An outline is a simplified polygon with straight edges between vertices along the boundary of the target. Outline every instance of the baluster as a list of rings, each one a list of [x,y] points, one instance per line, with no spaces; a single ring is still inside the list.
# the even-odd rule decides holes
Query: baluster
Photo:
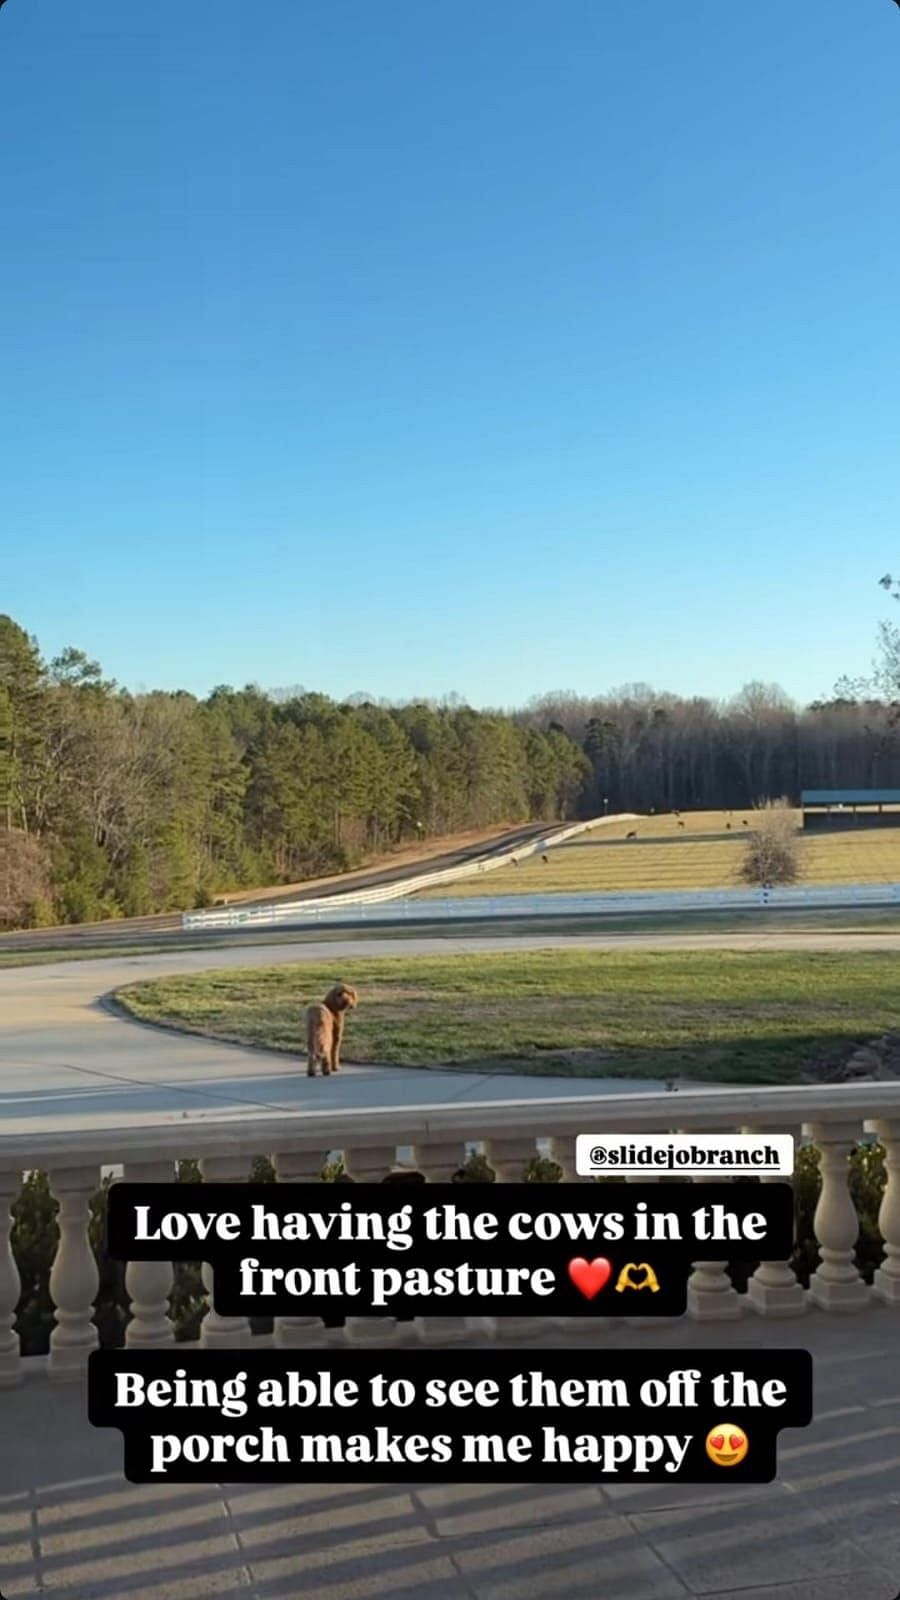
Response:
[[[349,1149],[343,1152],[345,1170],[355,1183],[379,1184],[395,1164],[396,1146],[390,1145]],[[380,1315],[347,1315],[344,1328],[344,1336],[347,1343],[369,1345],[393,1345],[397,1343],[401,1329],[394,1314]],[[401,1331],[411,1331],[411,1324]],[[404,1202],[398,1199],[397,1210]],[[384,1192],[392,1196],[391,1189]]]
[[[575,1138],[571,1136],[554,1136],[549,1141],[548,1155],[562,1170],[561,1183],[577,1183],[586,1184],[591,1183],[592,1179],[583,1177],[577,1173],[575,1163]]]
[[[93,1320],[94,1303],[99,1287],[99,1271],[88,1237],[90,1199],[97,1185],[97,1168],[86,1167],[54,1170],[49,1173],[50,1192],[59,1203],[58,1221],[60,1237],[50,1276],[49,1287],[55,1310],[56,1325],[51,1333],[48,1372],[52,1379],[67,1380],[79,1377],[85,1369],[88,1356],[98,1345],[98,1332]]]
[[[415,1318],[415,1335],[421,1342],[432,1344],[449,1344],[492,1335],[493,1331],[493,1319],[480,1317],[424,1315]],[[462,1140],[414,1147],[413,1154],[415,1164],[429,1183],[449,1184],[466,1159]],[[489,1198],[484,1209],[490,1209]]]
[[[200,1344],[205,1349],[238,1348],[249,1342],[251,1334],[248,1318],[241,1316],[225,1316],[218,1313],[214,1305],[214,1272],[209,1263],[204,1261],[201,1268],[202,1281],[208,1296],[208,1310],[201,1323],[200,1332]],[[246,1163],[231,1157],[217,1157],[202,1160],[200,1165],[203,1181],[213,1183],[245,1182],[247,1177]]]
[[[17,1172],[0,1172],[0,1387],[13,1386],[21,1381],[23,1372],[19,1338],[14,1327],[16,1310],[21,1292],[20,1276],[12,1250],[11,1239],[12,1220],[11,1209],[21,1189],[22,1174]]]
[[[574,1199],[567,1196],[569,1204],[591,1210],[600,1208],[598,1198],[604,1186],[597,1184],[593,1178],[578,1174],[575,1163],[575,1136],[553,1136],[550,1141],[550,1157],[562,1168],[563,1176],[560,1183],[581,1185],[584,1192]],[[588,1312],[581,1316],[560,1316],[553,1319],[556,1328],[570,1338],[589,1338],[596,1339],[621,1323],[622,1319],[618,1317],[602,1317]]]
[[[328,1331],[319,1315],[277,1317],[274,1326],[274,1345],[280,1348],[320,1348],[328,1344]],[[322,1154],[308,1151],[289,1151],[276,1153],[273,1159],[279,1183],[321,1184],[321,1174],[325,1162]],[[323,1196],[329,1200],[337,1191],[334,1185],[323,1186]],[[308,1203],[308,1195],[302,1203]]]
[[[525,1168],[537,1155],[534,1137],[496,1138],[485,1142],[484,1154],[495,1175],[496,1181],[502,1183],[522,1183]],[[493,1318],[495,1337],[499,1342],[537,1337],[547,1332],[557,1319],[532,1315],[503,1315]],[[535,1185],[538,1190],[543,1186]]]
[[[791,1318],[804,1315],[809,1307],[808,1295],[798,1280],[790,1260],[762,1260],[750,1278],[747,1287],[747,1301],[749,1306],[760,1315],[772,1318]],[[785,1182],[784,1177],[763,1177],[762,1182],[767,1184]],[[742,1132],[750,1134],[767,1131],[747,1126]],[[798,1130],[792,1129],[793,1134],[796,1150],[799,1146]]]
[[[804,1129],[819,1147],[822,1186],[813,1221],[815,1236],[820,1248],[821,1263],[810,1279],[809,1296],[814,1305],[829,1311],[850,1312],[862,1310],[872,1302],[872,1291],[863,1281],[855,1263],[855,1247],[859,1233],[859,1222],[849,1188],[849,1157],[856,1144],[859,1130],[857,1126],[811,1123]]]
[[[526,1167],[534,1160],[540,1158],[534,1137],[516,1136],[515,1137],[491,1139],[483,1142],[482,1149],[485,1160],[495,1173],[495,1180],[504,1183],[523,1183]]]
[[[742,1315],[741,1299],[727,1275],[727,1260],[702,1260],[691,1263],[692,1271],[687,1287],[687,1311],[689,1316],[698,1321],[715,1321],[738,1320]],[[722,1178],[708,1177],[698,1177],[692,1181],[697,1188],[710,1183],[722,1182]],[[698,1200],[702,1205],[702,1195]]]
[[[623,1319],[626,1326],[644,1327],[649,1326],[664,1326],[682,1319],[676,1316],[627,1316]],[[624,1181],[629,1184],[655,1185],[663,1181],[661,1177],[657,1176],[641,1174],[628,1177]],[[636,1244],[635,1249],[636,1258],[640,1259],[639,1251],[640,1247]],[[648,1197],[648,1207],[652,1208],[652,1197]]]
[[[900,1120],[885,1118],[869,1125],[884,1147],[887,1181],[879,1212],[878,1223],[885,1247],[884,1259],[874,1274],[873,1293],[880,1299],[890,1304],[900,1304]]]
[[[125,1343],[127,1347],[156,1348],[174,1344],[175,1334],[169,1310],[169,1301],[174,1284],[174,1268],[172,1262],[156,1261],[128,1261],[125,1273],[125,1288],[130,1300],[131,1316],[125,1331]],[[134,1183],[171,1183],[174,1179],[173,1163],[129,1164],[125,1168],[125,1180]]]

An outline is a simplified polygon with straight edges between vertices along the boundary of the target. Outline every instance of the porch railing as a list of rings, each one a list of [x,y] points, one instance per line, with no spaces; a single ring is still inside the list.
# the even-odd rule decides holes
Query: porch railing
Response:
[[[861,1314],[881,1304],[900,1320],[900,1082],[707,1090],[501,1102],[470,1106],[251,1114],[239,1125],[178,1123],[30,1135],[0,1134],[0,1384],[17,1384],[30,1363],[22,1357],[14,1318],[22,1289],[10,1241],[11,1209],[27,1171],[45,1170],[58,1208],[59,1240],[48,1285],[56,1313],[47,1362],[40,1368],[52,1381],[78,1378],[99,1339],[93,1312],[100,1279],[89,1237],[89,1206],[103,1169],[113,1168],[132,1181],[172,1181],[178,1160],[198,1159],[204,1180],[246,1181],[253,1158],[268,1153],[280,1182],[317,1182],[327,1160],[340,1152],[350,1178],[378,1182],[393,1170],[416,1168],[428,1182],[448,1182],[475,1147],[483,1152],[500,1183],[518,1180],[534,1156],[547,1155],[562,1169],[562,1182],[582,1182],[573,1169],[577,1133],[784,1132],[819,1149],[821,1186],[813,1224],[821,1261],[804,1288],[789,1261],[761,1261],[740,1294],[722,1261],[695,1262],[688,1287],[687,1316],[701,1322],[735,1322],[744,1316],[799,1317],[813,1307],[827,1314]],[[285,1348],[417,1340],[442,1343],[474,1337],[537,1338],[547,1330],[547,1319],[503,1318],[491,1321],[425,1316],[403,1324],[389,1317],[350,1317],[341,1328],[329,1329],[314,1315],[276,1319],[272,1340]],[[860,1227],[849,1185],[849,1157],[859,1142],[875,1140],[884,1146],[887,1180],[877,1222],[885,1249],[871,1284],[865,1282],[854,1257]],[[132,1262],[124,1275],[131,1310],[125,1336],[128,1346],[153,1348],[169,1345],[176,1338],[169,1305],[175,1270],[165,1263]],[[211,1306],[211,1271],[203,1269],[208,1302],[199,1341],[205,1347],[238,1346],[254,1337],[245,1319],[221,1317]],[[567,1319],[565,1334],[602,1342],[623,1319]]]

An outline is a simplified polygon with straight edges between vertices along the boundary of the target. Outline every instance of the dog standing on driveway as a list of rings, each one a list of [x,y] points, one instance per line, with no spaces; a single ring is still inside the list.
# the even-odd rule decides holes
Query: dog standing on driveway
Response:
[[[310,1005],[306,1011],[307,1072],[309,1076],[317,1075],[318,1063],[322,1062],[322,1074],[327,1076],[340,1070],[340,1049],[343,1036],[346,1012],[357,1006],[357,993],[352,987],[343,983],[338,983],[331,988],[326,995],[323,1003]]]

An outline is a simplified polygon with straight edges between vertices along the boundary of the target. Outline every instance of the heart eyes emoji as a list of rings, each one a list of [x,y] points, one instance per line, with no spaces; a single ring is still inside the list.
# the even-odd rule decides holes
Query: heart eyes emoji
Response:
[[[729,1467],[737,1465],[746,1457],[749,1447],[747,1435],[734,1424],[719,1424],[709,1431],[706,1441],[706,1448],[709,1459],[715,1464],[722,1467]]]

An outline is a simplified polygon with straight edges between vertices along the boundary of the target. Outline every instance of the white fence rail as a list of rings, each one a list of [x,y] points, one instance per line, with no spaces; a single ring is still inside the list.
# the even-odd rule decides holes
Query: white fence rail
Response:
[[[546,850],[593,828],[637,818],[637,814],[625,813],[575,823],[502,852],[447,868],[421,874],[365,890],[350,890],[342,894],[283,903],[233,906],[187,913],[181,918],[184,930],[254,926],[287,925],[293,922],[332,920],[346,920],[347,909],[375,906],[406,898],[423,890],[472,878]]]
[[[343,925],[436,922],[619,916],[652,913],[684,913],[707,910],[746,910],[766,908],[788,910],[900,906],[900,883],[754,889],[725,888],[708,890],[558,893],[479,895],[421,901],[411,898],[412,886],[408,881],[392,899],[361,899],[351,895],[272,906],[228,909],[214,913],[214,920],[201,921],[203,913],[184,917],[184,927],[246,927],[289,926],[306,923]]]
[[[434,917],[449,919],[524,916],[529,917],[626,914],[667,911],[673,912],[712,909],[801,908],[838,909],[843,906],[900,905],[900,883],[878,884],[795,886],[776,888],[731,888],[672,891],[588,891],[577,894],[551,893],[474,896],[427,902],[427,921]],[[413,916],[426,918],[425,905],[403,901],[391,909],[398,921]]]

